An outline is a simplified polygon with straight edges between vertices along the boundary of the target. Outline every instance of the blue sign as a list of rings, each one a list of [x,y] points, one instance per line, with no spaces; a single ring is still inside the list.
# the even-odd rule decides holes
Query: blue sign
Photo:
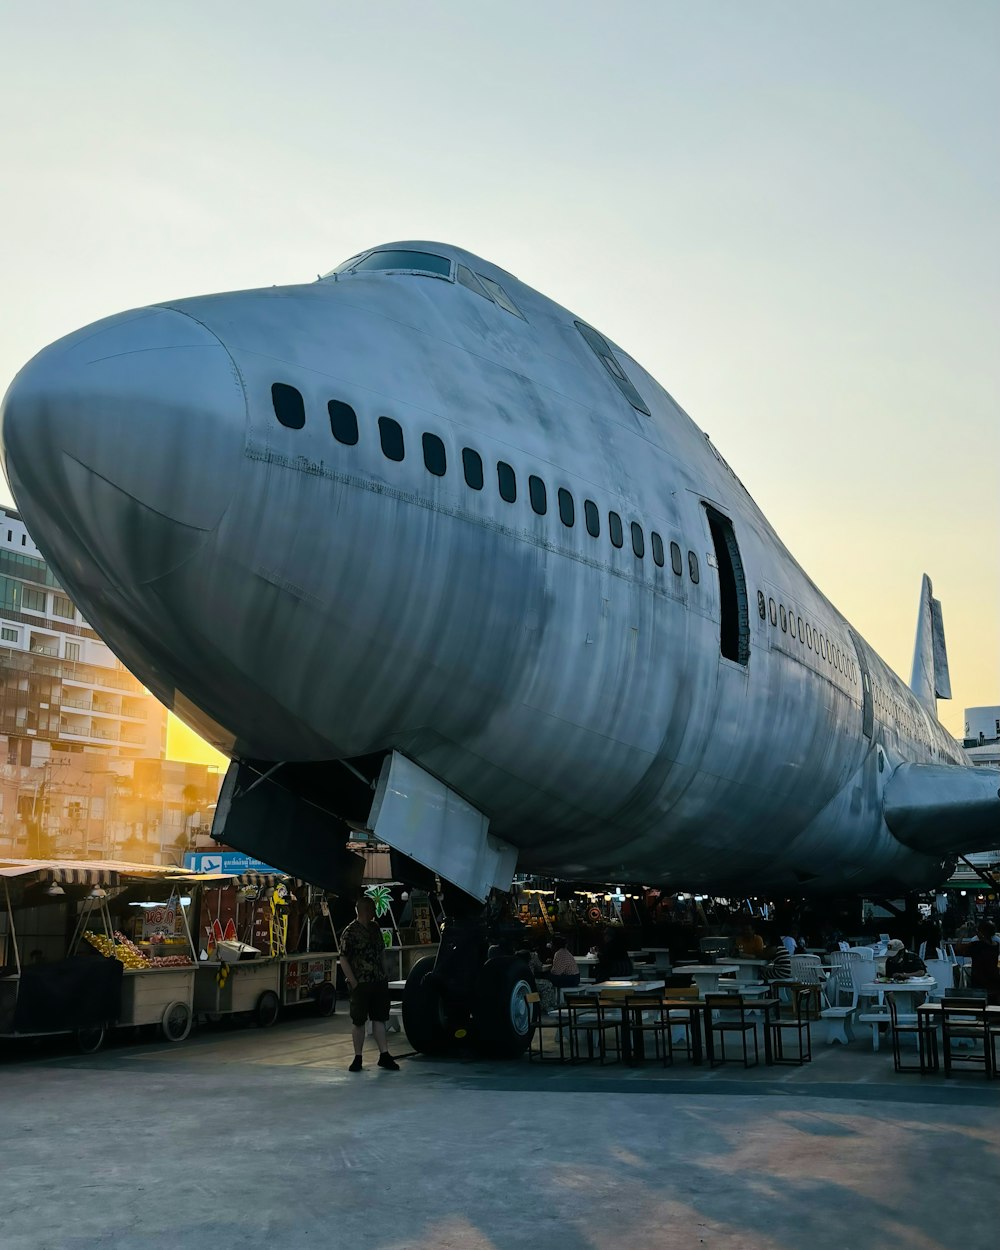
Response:
[[[281,875],[281,870],[272,867],[259,860],[237,852],[223,852],[189,852],[184,854],[184,868],[197,873],[208,873],[232,875],[241,875],[245,873],[255,873]]]

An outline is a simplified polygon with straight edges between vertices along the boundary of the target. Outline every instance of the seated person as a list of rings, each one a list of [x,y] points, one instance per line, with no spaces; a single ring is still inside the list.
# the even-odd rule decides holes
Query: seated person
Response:
[[[751,924],[747,924],[744,928],[741,935],[736,942],[736,950],[738,954],[748,958],[762,958],[765,950],[765,943],[763,938],[755,932]]]
[[[764,980],[768,982],[791,980],[791,956],[783,941],[778,945],[771,948],[766,952],[769,962],[762,971]]]
[[[974,988],[986,989],[988,1004],[1000,1007],[1000,967],[998,967],[998,948],[994,941],[995,928],[991,922],[982,920],[977,927],[977,940],[954,945],[957,954],[969,957],[971,962],[970,977],[970,985]]]
[[[568,950],[566,938],[558,935],[553,938],[554,951],[552,961],[548,968],[548,976],[551,982],[558,988],[574,988],[580,985],[580,975],[579,970],[573,957]]]
[[[540,1010],[545,1013],[556,1010],[558,996],[558,990],[549,978],[535,950],[523,949],[516,952],[516,957],[523,960],[529,967],[534,978],[536,987],[540,997]]]
[[[927,972],[926,966],[920,957],[906,950],[902,941],[898,939],[892,939],[887,945],[887,957],[885,963],[885,977],[893,978],[901,976],[925,976]]]

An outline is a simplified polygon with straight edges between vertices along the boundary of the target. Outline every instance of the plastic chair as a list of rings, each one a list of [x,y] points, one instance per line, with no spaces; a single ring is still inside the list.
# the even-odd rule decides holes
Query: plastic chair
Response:
[[[821,1007],[825,998],[824,989],[827,978],[822,970],[822,962],[818,956],[806,954],[798,954],[790,956],[791,970],[791,979],[801,984],[816,987],[816,1003]],[[827,1000],[825,1006],[833,1005]]]
[[[810,1000],[814,993],[814,987],[798,985],[792,988],[792,1017],[781,1018],[779,1006],[777,1018],[769,1022],[773,1041],[772,1050],[774,1063],[803,1065],[807,1062],[811,1062]],[[785,1055],[784,1031],[795,1030],[798,1049],[797,1055]]]
[[[932,1023],[925,1023],[918,1017],[916,1023],[906,1022],[901,1023],[894,994],[887,994],[891,1022],[894,1069],[896,1073],[913,1072],[927,1073],[938,1069],[938,1059],[936,1031]],[[901,1049],[901,1039],[903,1035],[916,1035],[919,1059],[918,1065],[904,1064]]]
[[[710,994],[705,996],[706,1020],[706,1030],[719,1035],[720,1048],[717,1053],[714,1047],[711,1062],[713,1067],[726,1062],[725,1039],[727,1033],[736,1033],[741,1036],[744,1068],[750,1068],[747,1037],[752,1034],[754,1051],[754,1066],[760,1064],[755,1021],[747,1018],[747,1007],[742,996],[735,994]],[[715,1020],[712,1013],[716,1010],[736,1014],[738,1018]]]

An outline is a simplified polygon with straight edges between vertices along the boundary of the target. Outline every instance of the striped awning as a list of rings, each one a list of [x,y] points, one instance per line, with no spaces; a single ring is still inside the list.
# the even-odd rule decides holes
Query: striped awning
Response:
[[[28,878],[34,877],[35,881],[49,883],[110,886],[116,887],[132,880],[159,880],[184,879],[185,874],[173,868],[113,861],[96,861],[0,860],[0,878],[18,879],[23,884],[31,884]]]

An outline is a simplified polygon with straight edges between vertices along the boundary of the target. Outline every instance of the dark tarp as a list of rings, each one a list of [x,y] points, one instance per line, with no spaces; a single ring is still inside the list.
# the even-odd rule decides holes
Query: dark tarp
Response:
[[[93,956],[75,956],[58,962],[24,966],[20,977],[13,1028],[16,1033],[55,1032],[102,1026],[116,1021],[120,1012],[121,989],[124,966],[119,960]]]

